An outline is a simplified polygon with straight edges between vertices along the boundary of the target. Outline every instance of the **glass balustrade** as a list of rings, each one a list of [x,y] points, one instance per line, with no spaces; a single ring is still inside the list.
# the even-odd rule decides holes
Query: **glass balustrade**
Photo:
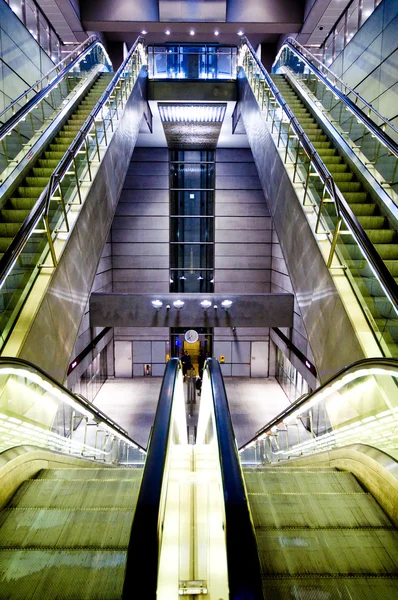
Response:
[[[0,358],[0,453],[16,446],[33,446],[67,454],[97,460],[104,463],[119,463],[133,465],[143,465],[146,455],[145,450],[128,437],[127,432],[82,397],[73,394],[46,374],[29,363],[16,359]]]
[[[0,113],[0,119],[4,124],[0,129],[0,187],[1,196],[6,191],[4,184],[10,175],[14,172],[24,159],[28,160],[33,157],[36,145],[41,139],[50,138],[53,133],[53,122],[67,110],[79,96],[85,83],[89,77],[101,72],[111,71],[112,67],[108,56],[102,44],[97,42],[82,52],[62,77],[58,75],[59,71],[56,67],[46,76]],[[64,69],[64,62],[58,66]]]
[[[398,207],[398,156],[393,145],[398,142],[398,129],[389,121],[383,118],[375,109],[353,90],[331,72],[304,48],[300,46],[297,51],[291,46],[285,45],[279,54],[273,66],[273,73],[290,73],[334,127],[336,131],[349,145],[363,164],[363,168],[369,171],[382,186],[394,205]],[[375,129],[371,129],[365,120],[361,118],[361,113],[375,124]],[[325,76],[324,80],[317,76],[309,63],[313,63],[313,66]],[[377,128],[380,128],[381,135],[386,134],[393,144],[389,144],[387,138],[377,137]],[[345,95],[342,97],[336,94],[336,90]],[[358,108],[361,112],[356,114],[353,109]],[[386,210],[392,210],[387,205]],[[303,58],[309,59],[306,63]]]
[[[241,464],[260,464],[308,455],[352,444],[365,444],[381,450],[397,459],[398,455],[398,361],[391,359],[366,359],[348,367],[314,392],[299,399],[290,407],[262,429],[257,436],[240,450]]]

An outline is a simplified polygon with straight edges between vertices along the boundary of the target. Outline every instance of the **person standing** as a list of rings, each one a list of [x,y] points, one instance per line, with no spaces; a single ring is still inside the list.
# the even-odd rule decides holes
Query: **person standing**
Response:
[[[186,376],[188,371],[192,369],[193,369],[193,367],[190,355],[189,356],[188,351],[185,350],[182,357],[180,358],[182,364],[184,381],[186,381]]]
[[[201,349],[199,352],[198,359],[198,363],[199,377],[202,381],[203,375],[203,371],[206,358]]]

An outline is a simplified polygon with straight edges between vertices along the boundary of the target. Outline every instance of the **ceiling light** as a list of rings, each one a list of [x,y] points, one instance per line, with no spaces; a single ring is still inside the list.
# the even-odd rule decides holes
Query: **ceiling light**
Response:
[[[162,122],[195,123],[203,122],[210,123],[222,123],[224,119],[226,110],[226,103],[214,103],[212,104],[158,104],[159,111]]]
[[[195,35],[195,30],[191,29],[189,32],[189,33],[191,36]]]
[[[170,276],[170,278],[169,282],[172,283],[174,283],[174,281]]]
[[[223,301],[222,301],[221,305],[226,311],[232,306],[233,302],[229,300],[225,300]]]
[[[182,280],[186,280],[186,278],[183,274],[182,277],[181,275],[179,279]]]
[[[215,30],[214,33],[215,36],[218,36],[220,32],[218,31],[220,30]]]
[[[163,306],[163,302],[160,300],[156,299],[151,302],[153,306],[156,310],[158,310]]]
[[[214,279],[213,277],[210,281],[210,283],[214,283]]]
[[[242,36],[244,35],[244,32],[241,30],[240,29],[237,33],[237,35]]]
[[[197,278],[198,281],[200,281],[204,279],[200,274]]]
[[[180,310],[184,305],[185,304],[184,301],[178,300],[177,300],[173,302],[173,306],[178,310]]]
[[[170,35],[171,31],[170,33],[170,30],[166,30],[165,33],[167,36]]]
[[[143,29],[141,32],[142,35],[145,35],[149,32],[147,30]]]
[[[206,311],[211,305],[212,304],[211,301],[207,300],[203,300],[200,304]]]

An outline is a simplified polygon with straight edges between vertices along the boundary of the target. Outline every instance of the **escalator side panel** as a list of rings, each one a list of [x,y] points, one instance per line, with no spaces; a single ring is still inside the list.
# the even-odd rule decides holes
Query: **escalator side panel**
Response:
[[[300,309],[320,380],[324,381],[347,364],[364,357],[363,351],[356,337],[355,333],[309,225],[290,179],[261,114],[260,109],[242,69],[240,69],[238,78],[241,113],[264,193],[267,199],[275,227]],[[338,343],[340,352],[334,351]],[[341,344],[342,338],[346,343]]]
[[[118,127],[109,145],[92,184],[80,213],[47,291],[35,315],[28,332],[17,353],[19,357],[32,361],[59,381],[65,380],[70,359],[91,289],[103,247],[106,241],[131,157],[136,141],[142,116],[146,103],[146,90],[145,86],[146,72],[143,68],[133,89]],[[43,348],[43,353],[37,354],[37,347]],[[7,344],[3,353],[7,354]],[[14,343],[11,335],[10,344]]]

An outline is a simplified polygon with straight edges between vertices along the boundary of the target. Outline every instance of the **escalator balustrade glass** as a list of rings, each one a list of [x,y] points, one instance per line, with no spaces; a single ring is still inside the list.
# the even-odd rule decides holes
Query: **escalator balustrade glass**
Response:
[[[371,105],[334,74],[308,51],[295,41],[289,39],[282,47],[273,66],[273,73],[290,75],[314,101],[342,138],[346,140],[363,165],[364,169],[368,170],[382,186],[384,190],[394,204],[398,206],[398,129],[389,120],[384,117]],[[289,99],[284,96],[287,101],[290,107]]]
[[[398,459],[398,361],[394,359],[365,359],[346,368],[310,395],[299,399],[259,431],[255,438],[240,449],[242,464],[260,464],[304,456],[352,444],[365,444],[376,448]]]
[[[398,251],[397,220],[392,210],[388,210],[377,197],[366,188],[350,168],[343,154],[335,147],[309,110],[283,75],[270,76],[259,61],[249,43],[245,42],[241,47],[240,62],[289,175],[329,268],[338,269],[347,277],[382,354],[387,357],[398,356]]]
[[[105,49],[100,42],[91,40],[89,46],[83,45],[80,54],[72,53],[73,60],[68,64],[67,59],[58,65],[47,75],[28,90],[0,113],[0,195],[4,194],[5,182],[16,170],[18,175],[24,166],[34,156],[36,145],[40,145],[40,140],[52,131],[52,125],[55,119],[68,110],[68,106],[73,104],[81,92],[85,82],[92,76],[101,72],[108,72],[112,70],[112,65]],[[46,83],[45,88],[40,87],[42,83]]]

